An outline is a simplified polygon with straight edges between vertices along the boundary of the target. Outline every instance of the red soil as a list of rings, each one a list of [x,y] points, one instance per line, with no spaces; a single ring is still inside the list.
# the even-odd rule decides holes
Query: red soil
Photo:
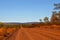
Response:
[[[15,32],[13,31],[16,31],[16,28],[0,28],[0,40],[5,40],[11,35]]]
[[[1,37],[4,33],[5,35],[6,28],[0,28],[0,35]]]
[[[10,34],[11,34],[17,29],[15,28],[8,28],[6,32]]]
[[[60,31],[56,30],[47,29],[37,28],[20,28],[19,30],[15,32],[12,36],[11,36],[6,40],[60,40]]]

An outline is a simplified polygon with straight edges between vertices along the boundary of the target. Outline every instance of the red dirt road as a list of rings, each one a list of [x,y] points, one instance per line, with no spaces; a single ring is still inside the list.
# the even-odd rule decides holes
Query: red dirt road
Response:
[[[47,29],[35,28],[20,28],[20,29],[7,39],[8,40],[60,40],[60,31],[53,30]]]

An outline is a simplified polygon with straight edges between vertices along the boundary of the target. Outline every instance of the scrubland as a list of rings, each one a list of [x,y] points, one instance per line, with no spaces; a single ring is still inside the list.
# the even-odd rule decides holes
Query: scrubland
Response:
[[[60,25],[54,25],[56,24],[50,25],[44,25],[35,24],[31,25],[11,25],[7,26],[9,25],[5,25],[1,27],[0,28],[0,40],[60,40]]]

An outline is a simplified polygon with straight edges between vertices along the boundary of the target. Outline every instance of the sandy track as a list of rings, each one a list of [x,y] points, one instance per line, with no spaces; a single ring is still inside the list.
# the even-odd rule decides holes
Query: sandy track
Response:
[[[44,29],[36,28],[21,28],[16,32],[9,38],[6,40],[60,40],[60,32],[59,31],[51,30]]]

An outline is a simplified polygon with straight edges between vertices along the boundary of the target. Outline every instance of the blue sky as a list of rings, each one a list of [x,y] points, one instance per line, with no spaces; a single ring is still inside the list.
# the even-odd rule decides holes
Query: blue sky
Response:
[[[50,18],[51,17],[54,6],[54,3],[60,3],[60,0],[0,0],[0,21],[5,22],[35,22],[40,20],[38,19],[42,19],[46,16]]]

